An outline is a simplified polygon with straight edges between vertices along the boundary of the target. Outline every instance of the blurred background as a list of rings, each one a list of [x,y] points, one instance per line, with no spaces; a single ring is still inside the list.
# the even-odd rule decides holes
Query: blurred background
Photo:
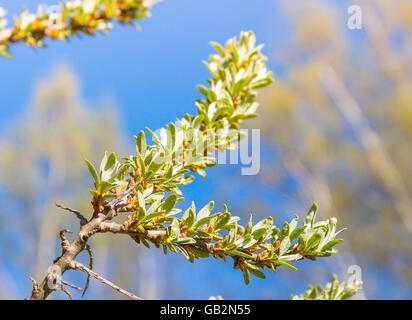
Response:
[[[252,211],[256,220],[271,215],[278,226],[298,213],[302,217],[316,200],[321,218],[336,216],[341,227],[347,227],[339,253],[331,258],[297,263],[298,271],[279,269],[277,273],[268,272],[266,280],[255,278],[246,286],[239,271],[220,260],[208,259],[191,264],[181,255],[163,255],[162,250],[139,247],[126,236],[98,235],[91,240],[96,272],[145,299],[205,299],[219,294],[228,299],[288,299],[291,294],[303,293],[308,284],[325,284],[334,272],[346,281],[349,265],[361,266],[364,287],[355,297],[359,299],[408,299],[412,298],[412,109],[412,2],[405,0],[336,1],[260,0],[211,0],[207,1],[165,0],[152,9],[152,18],[140,22],[142,31],[116,24],[108,37],[102,35],[71,39],[70,43],[48,42],[49,47],[35,51],[20,44],[12,46],[13,59],[0,58],[0,299],[22,299],[30,296],[31,286],[28,275],[41,280],[52,260],[60,253],[58,230],[68,227],[77,231],[78,221],[53,205],[57,201],[86,213],[91,213],[89,189],[92,185],[83,158],[98,163],[106,149],[126,156],[134,152],[133,135],[146,126],[156,130],[174,119],[196,111],[193,101],[201,96],[194,85],[205,83],[209,76],[202,63],[213,51],[208,41],[223,42],[245,30],[254,30],[259,43],[265,43],[263,51],[277,82],[259,95],[261,116],[246,125],[261,129],[261,170],[256,176],[241,176],[241,165],[219,165],[208,170],[208,179],[196,177],[195,182],[183,189],[186,199],[181,205],[185,207],[194,199],[199,207],[214,199],[219,207],[226,203],[232,213],[246,219]],[[93,279],[84,299],[124,299],[121,295]],[[24,5],[34,11],[39,3],[57,4],[53,1],[2,0],[0,5],[8,11],[9,21]],[[358,4],[362,10],[362,29],[348,29],[348,6]],[[87,279],[83,273],[68,271],[63,278],[82,287]],[[63,293],[56,292],[51,299],[67,299]],[[80,261],[87,262],[87,256],[82,252]],[[75,300],[81,295],[73,292]]]

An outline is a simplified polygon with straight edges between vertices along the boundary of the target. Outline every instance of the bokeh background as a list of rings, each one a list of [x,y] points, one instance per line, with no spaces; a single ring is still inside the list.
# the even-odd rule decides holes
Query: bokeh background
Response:
[[[205,83],[209,76],[202,63],[213,51],[208,41],[223,42],[245,30],[254,30],[269,59],[268,64],[277,81],[259,96],[261,116],[248,125],[261,130],[261,170],[257,176],[241,176],[241,165],[219,165],[208,170],[208,179],[197,177],[194,183],[183,189],[186,199],[183,208],[193,199],[200,207],[214,198],[219,206],[226,202],[232,212],[246,219],[252,211],[256,220],[271,214],[278,226],[297,213],[302,217],[314,201],[319,204],[321,218],[337,216],[341,226],[348,227],[338,255],[322,260],[297,263],[299,270],[279,269],[277,273],[268,272],[266,281],[254,277],[248,287],[243,283],[242,274],[220,260],[208,259],[190,264],[182,255],[164,254],[159,250],[139,247],[126,236],[98,235],[92,238],[96,272],[145,299],[205,299],[219,294],[228,299],[288,299],[291,294],[302,293],[308,284],[325,284],[334,272],[343,280],[347,279],[349,265],[361,266],[364,287],[355,297],[359,299],[412,299],[412,35],[412,2],[404,0],[336,1],[211,0],[207,1],[165,0],[152,9],[153,17],[141,22],[142,31],[116,24],[108,37],[102,35],[73,39],[68,43],[48,42],[48,48],[35,51],[21,44],[12,46],[13,59],[0,58],[0,299],[22,299],[30,296],[31,286],[28,275],[41,279],[53,259],[60,253],[57,230],[68,227],[75,231],[78,223],[72,216],[56,208],[53,203],[58,201],[87,213],[91,211],[88,189],[92,186],[83,159],[88,158],[97,164],[105,150],[127,155],[133,153],[133,135],[146,126],[156,130],[176,118],[196,111],[193,101],[200,96],[194,85]],[[122,295],[92,279],[85,299],[123,299]],[[57,4],[53,1],[2,0],[0,5],[8,11],[9,19],[24,6],[34,11],[39,3]],[[359,4],[363,12],[362,30],[347,29],[348,6]],[[70,271],[65,274],[65,279],[80,286],[85,283],[85,274]],[[51,299],[66,299],[64,294],[56,292]],[[79,260],[88,261],[83,252]]]

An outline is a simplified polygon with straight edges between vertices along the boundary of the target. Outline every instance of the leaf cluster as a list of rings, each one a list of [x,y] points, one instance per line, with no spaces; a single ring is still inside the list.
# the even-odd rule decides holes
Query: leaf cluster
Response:
[[[232,143],[242,138],[238,125],[244,120],[256,116],[255,112],[257,108],[255,89],[271,84],[272,78],[265,65],[266,58],[260,52],[262,46],[255,46],[255,35],[251,32],[242,32],[239,39],[230,39],[225,46],[211,43],[218,53],[211,56],[206,64],[213,77],[209,82],[209,87],[199,86],[199,91],[205,97],[196,101],[198,112],[195,116],[187,114],[175,123],[170,123],[157,134],[147,129],[154,143],[150,146],[143,130],[136,136],[136,154],[117,161],[115,154],[105,155],[98,173],[88,161],[87,164],[95,182],[96,190],[92,190],[94,209],[103,212],[106,197],[119,197],[131,184],[137,184],[127,204],[129,215],[123,226],[125,231],[137,242],[147,246],[151,243],[167,252],[180,252],[190,261],[211,256],[224,259],[231,257],[234,261],[234,268],[242,271],[246,285],[250,280],[250,274],[260,278],[266,278],[261,269],[269,268],[275,271],[280,265],[296,270],[292,263],[305,258],[313,260],[319,257],[326,257],[336,252],[333,247],[343,240],[335,238],[341,231],[336,231],[336,218],[316,222],[316,204],[310,209],[303,224],[298,227],[298,216],[278,228],[270,216],[254,224],[251,216],[247,226],[238,224],[239,217],[231,215],[226,206],[219,212],[213,212],[214,202],[210,202],[198,210],[194,203],[179,217],[180,209],[175,206],[183,199],[180,187],[191,183],[195,177],[188,172],[196,172],[202,176],[206,176],[205,168],[217,164],[212,152],[232,148]]]
[[[333,275],[331,282],[327,283],[325,287],[319,286],[309,286],[303,295],[292,295],[291,298],[293,300],[346,300],[353,296],[361,289],[363,284],[362,281],[357,281],[351,284],[347,284],[344,282],[340,283],[336,275]]]
[[[6,28],[7,22],[4,17],[6,11],[0,8],[0,55],[10,57],[9,44],[22,41],[33,48],[45,46],[44,39],[47,38],[61,40],[68,40],[71,36],[84,34],[93,35],[97,31],[107,34],[107,30],[112,28],[111,20],[116,20],[122,23],[132,24],[136,20],[144,18],[149,16],[149,4],[142,0],[75,0],[62,3],[60,12],[51,13],[52,9],[44,5],[39,6],[36,14],[30,13],[27,9],[23,9],[19,17],[14,17],[14,25],[10,28]]]

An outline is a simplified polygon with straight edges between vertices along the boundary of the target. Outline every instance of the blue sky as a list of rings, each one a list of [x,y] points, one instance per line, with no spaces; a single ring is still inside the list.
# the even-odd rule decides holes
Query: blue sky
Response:
[[[65,63],[73,69],[81,81],[82,96],[93,104],[108,98],[116,101],[125,129],[126,137],[133,141],[132,136],[145,127],[156,129],[185,114],[195,112],[194,100],[200,96],[195,85],[205,83],[209,75],[202,63],[213,51],[208,43],[212,41],[223,42],[245,30],[254,30],[258,43],[265,43],[264,53],[269,56],[281,47],[288,34],[288,29],[279,7],[272,0],[214,0],[204,1],[182,0],[166,0],[153,8],[151,18],[140,22],[142,30],[116,25],[107,37],[102,35],[72,39],[68,42],[48,42],[48,48],[35,51],[22,44],[12,46],[13,59],[0,59],[0,135],[5,126],[25,111],[32,97],[33,87],[37,80],[49,74],[52,67],[60,63]],[[169,265],[179,265],[169,270],[174,282],[182,284],[181,290],[169,298],[186,298],[202,299],[219,294],[229,298],[241,299],[254,298],[288,298],[290,294],[302,292],[307,284],[309,268],[305,262],[300,264],[303,276],[289,270],[281,270],[276,274],[270,274],[267,280],[253,279],[249,287],[243,285],[242,274],[219,261],[204,261],[191,265],[181,256],[164,257],[158,254],[159,263],[169,258]],[[240,176],[240,168],[235,166],[208,170],[209,179],[197,178],[195,183],[185,189],[187,198],[201,205],[214,198],[225,197],[225,202],[239,208],[249,200],[264,197],[267,203],[272,204],[281,210],[283,201],[292,199],[294,194],[285,194],[261,185],[251,188],[252,178]],[[34,9],[37,3],[56,3],[52,1],[28,1],[7,0],[0,3],[11,15],[19,11],[23,3],[28,3],[28,9]],[[374,280],[384,274],[387,280],[377,285],[381,289],[398,281],[384,270],[374,269],[370,274]],[[338,261],[331,258],[320,277],[323,281],[330,277],[333,266]],[[267,63],[275,75],[282,73],[281,62],[271,60]],[[412,293],[398,284],[398,298]],[[263,144],[263,153],[273,155],[273,150]],[[220,180],[223,174],[227,182],[234,182],[229,184]],[[279,218],[291,219],[292,215],[285,215]],[[193,279],[187,279],[187,274],[193,274]],[[166,293],[175,293],[170,289],[166,289]]]
[[[206,2],[178,0],[163,2],[154,7],[152,18],[141,22],[142,32],[129,26],[123,27],[116,24],[109,36],[83,37],[79,39],[71,39],[69,44],[64,42],[49,42],[49,48],[34,51],[21,44],[13,47],[13,60],[0,60],[2,107],[0,111],[0,124],[21,111],[27,106],[32,87],[36,80],[49,72],[52,66],[59,62],[65,62],[75,70],[82,82],[83,95],[87,99],[95,101],[108,96],[114,98],[122,109],[128,134],[133,134],[145,126],[157,128],[185,113],[195,111],[192,101],[199,96],[195,86],[208,80],[208,74],[202,63],[212,52],[212,48],[208,44],[211,40],[221,42],[238,34],[242,30],[252,30],[257,34],[258,42],[267,43],[270,37],[270,25],[274,10],[272,1],[258,0],[259,5],[246,1],[210,1]],[[3,1],[2,5],[12,13],[17,13],[23,1]],[[156,116],[150,115],[150,110],[156,110]],[[30,8],[35,7],[35,1],[30,1]]]

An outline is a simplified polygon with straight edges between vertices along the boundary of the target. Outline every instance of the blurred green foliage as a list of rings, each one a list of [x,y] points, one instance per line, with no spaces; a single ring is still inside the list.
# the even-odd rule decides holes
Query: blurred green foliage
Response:
[[[277,160],[264,169],[262,176],[268,184],[281,186],[285,177],[293,177],[297,183],[302,203],[316,199],[325,217],[335,216],[350,228],[343,245],[346,254],[358,261],[386,268],[412,285],[412,253],[410,249],[412,226],[412,168],[410,164],[412,149],[408,146],[412,145],[412,71],[411,67],[412,45],[411,29],[412,19],[412,3],[404,1],[379,1],[357,1],[363,11],[363,30],[348,30],[341,6],[325,1],[281,1],[288,21],[293,28],[282,49],[274,54],[274,59],[282,64],[284,76],[277,78],[277,86],[267,89],[260,100],[262,114],[252,126],[262,128],[264,137],[276,147]]]

